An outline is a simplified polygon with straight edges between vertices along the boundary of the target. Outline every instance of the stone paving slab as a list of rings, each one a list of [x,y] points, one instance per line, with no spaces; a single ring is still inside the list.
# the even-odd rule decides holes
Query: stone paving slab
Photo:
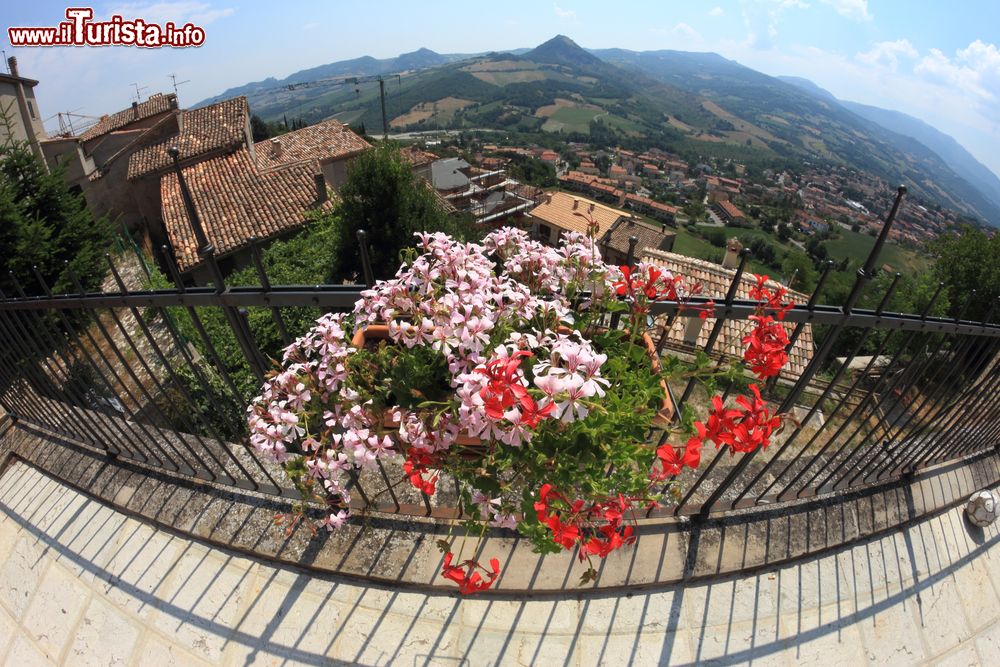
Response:
[[[534,664],[603,665],[711,664],[804,665],[1000,665],[1000,529],[974,530],[956,508],[889,534],[822,555],[748,575],[682,583],[634,593],[587,591],[558,596],[479,598],[374,585],[277,565],[182,537],[123,514],[64,485],[29,465],[18,461],[0,477],[0,664],[15,667],[41,665],[235,666],[240,665],[523,665]]]
[[[160,476],[121,462],[115,462],[53,434],[19,424],[0,432],[0,458],[5,450],[104,501],[111,507],[81,506],[81,499],[64,499],[56,510],[39,517],[39,527],[58,531],[84,511],[91,516],[72,545],[92,562],[108,568],[116,547],[94,537],[122,518],[114,516],[113,508],[219,546],[380,585],[449,589],[450,585],[439,576],[442,558],[435,541],[446,538],[461,558],[468,557],[475,541],[452,537],[446,522],[406,515],[358,514],[342,530],[315,535],[301,523],[289,536],[273,525],[274,514],[290,509],[285,499]],[[853,541],[876,536],[899,525],[953,506],[980,487],[1000,483],[1000,455],[994,453],[924,471],[903,486],[891,486],[773,506],[766,505],[698,520],[664,518],[640,519],[635,548],[613,553],[599,565],[597,578],[588,588],[640,590],[672,583],[772,567],[803,557],[814,557]],[[551,595],[576,594],[582,569],[572,552],[540,557],[515,532],[492,530],[480,546],[479,558],[498,557],[506,566],[489,595],[519,595],[528,591]],[[94,576],[71,563],[67,565],[81,578]],[[29,493],[36,505],[42,500]]]

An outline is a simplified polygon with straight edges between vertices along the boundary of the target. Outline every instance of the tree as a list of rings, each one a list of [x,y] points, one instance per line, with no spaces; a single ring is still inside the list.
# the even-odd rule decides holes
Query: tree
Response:
[[[971,320],[980,320],[987,314],[991,303],[1000,293],[1000,265],[997,261],[1000,251],[1000,234],[994,233],[991,237],[973,226],[962,226],[957,235],[945,235],[928,245],[930,250],[939,256],[933,267],[934,276],[945,284],[952,307],[952,315],[957,315],[960,309],[968,302],[968,309],[964,318]]]
[[[513,155],[508,170],[511,177],[524,183],[538,187],[548,187],[558,185],[555,167],[538,159],[519,155]]]
[[[264,141],[272,136],[267,123],[256,114],[252,114],[250,119],[252,138],[254,142]]]
[[[415,246],[414,233],[421,231],[440,231],[465,239],[476,239],[480,234],[469,216],[450,216],[445,213],[429,185],[413,173],[411,166],[401,155],[397,143],[380,142],[376,147],[357,156],[348,168],[347,178],[340,192],[341,201],[337,208],[340,225],[340,233],[333,260],[337,275],[344,278],[362,278],[363,269],[357,246],[357,231],[363,229],[368,233],[369,254],[375,278],[388,278],[395,274],[400,262],[400,251]]]
[[[13,272],[28,293],[42,294],[41,286],[32,278],[34,266],[55,293],[75,291],[67,266],[77,274],[85,286],[92,287],[100,282],[107,270],[104,254],[109,250],[113,236],[109,222],[104,218],[95,219],[87,209],[83,195],[67,188],[60,167],[49,171],[24,143],[13,143],[0,149],[0,284],[9,295],[16,292],[7,271]]]
[[[806,252],[812,257],[818,260],[823,260],[827,258],[828,252],[826,247],[817,236],[813,236],[806,242]]]
[[[781,269],[784,280],[788,281],[788,287],[804,293],[811,293],[816,284],[817,277],[812,262],[800,252],[793,251],[786,254],[781,264]]]
[[[784,222],[780,222],[777,227],[777,235],[779,240],[783,242],[788,241],[791,236],[791,231],[789,225]]]

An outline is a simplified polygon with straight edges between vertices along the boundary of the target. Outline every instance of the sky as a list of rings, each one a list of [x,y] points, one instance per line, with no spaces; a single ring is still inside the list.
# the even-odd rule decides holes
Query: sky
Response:
[[[715,52],[767,74],[806,77],[841,98],[908,113],[951,135],[1000,176],[1000,0],[691,0],[560,2],[508,0],[502,3],[383,0],[377,3],[341,2],[181,0],[160,2],[97,3],[92,6],[97,17],[116,15],[156,22],[194,23],[206,29],[202,47],[182,49],[141,49],[130,47],[10,47],[5,28],[0,44],[8,56],[17,55],[21,75],[40,80],[36,93],[44,118],[65,110],[97,117],[129,106],[138,83],[144,94],[172,91],[170,73],[177,76],[181,106],[190,105],[231,87],[273,76],[280,79],[298,70],[365,55],[383,58],[425,47],[441,53],[474,53],[534,46],[562,33],[586,48],[668,49]],[[65,4],[37,1],[7,4],[1,26],[52,26],[64,19]],[[55,117],[46,126],[58,127]]]

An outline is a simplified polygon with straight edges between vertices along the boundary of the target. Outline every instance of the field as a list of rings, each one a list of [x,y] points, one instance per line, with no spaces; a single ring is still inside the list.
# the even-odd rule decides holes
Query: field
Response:
[[[433,102],[418,103],[406,113],[395,118],[390,121],[390,127],[402,127],[433,118],[443,121],[445,116],[449,120],[453,117],[454,112],[472,104],[472,101],[453,97],[447,97]]]
[[[838,260],[847,257],[859,264],[863,263],[868,254],[875,243],[875,238],[867,234],[854,232],[844,229],[839,229],[840,238],[826,241],[825,244],[831,257]],[[890,243],[886,243],[882,250],[877,265],[889,264],[894,270],[906,273],[914,273],[926,269],[930,262],[927,258],[921,256],[915,251]]]

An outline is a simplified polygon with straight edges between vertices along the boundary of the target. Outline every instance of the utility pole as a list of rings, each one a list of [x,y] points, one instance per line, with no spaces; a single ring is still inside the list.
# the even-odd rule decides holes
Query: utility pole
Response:
[[[383,128],[383,141],[387,140],[388,133],[388,129],[386,113],[384,79],[378,75],[378,79],[380,91],[380,98]]]

